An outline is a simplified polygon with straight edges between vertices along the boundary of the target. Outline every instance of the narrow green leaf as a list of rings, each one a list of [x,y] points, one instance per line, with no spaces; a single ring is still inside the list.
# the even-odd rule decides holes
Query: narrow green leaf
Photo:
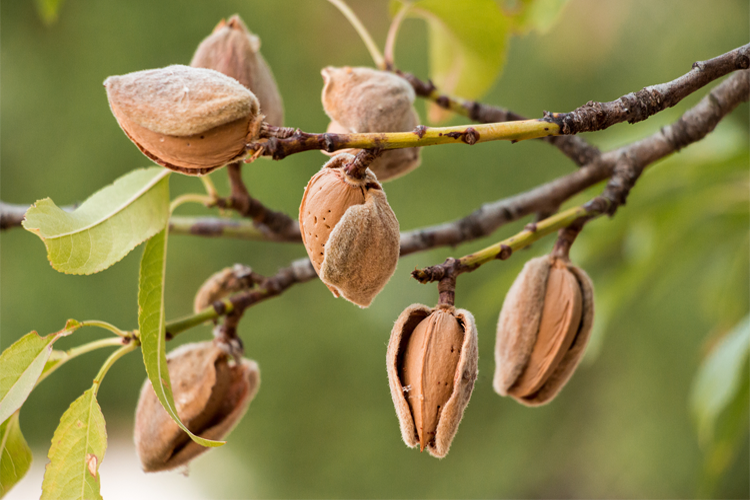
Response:
[[[145,246],[140,268],[138,305],[139,303],[139,331],[144,362],[148,377],[161,404],[174,421],[196,442],[204,446],[213,447],[223,445],[224,441],[213,441],[194,435],[181,421],[176,411],[166,359],[166,350],[164,302],[164,286],[166,259],[167,236],[165,228],[148,241]]]
[[[703,442],[711,438],[715,422],[722,411],[731,401],[741,386],[743,370],[750,354],[750,315],[744,318],[733,330],[723,337],[710,353],[703,363],[696,377],[691,397],[691,405],[697,420],[699,436]]]
[[[39,15],[44,24],[48,26],[53,24],[57,21],[59,14],[59,10],[64,0],[35,0],[35,4]]]
[[[154,167],[130,172],[88,198],[81,206],[71,213],[63,211],[49,198],[37,201],[26,213],[23,227],[39,236],[47,247],[49,261],[55,270],[69,274],[92,274],[102,271],[119,261],[138,245],[165,227],[169,216],[169,192],[168,181],[169,171],[160,167]]]
[[[12,416],[0,425],[0,499],[4,496],[17,482],[21,480],[28,471],[32,461],[32,453],[21,432],[19,424],[19,413],[17,410]]]
[[[420,0],[412,3],[413,6],[409,12],[409,17],[421,17],[428,23],[430,78],[442,92],[468,99],[476,99],[487,91],[499,76],[505,63],[509,33],[509,22],[494,0]],[[442,118],[443,112],[431,111],[431,119]],[[405,2],[398,0],[398,6]]]
[[[53,343],[58,339],[68,335],[81,326],[73,320],[69,320],[64,329],[41,338],[36,331],[28,333],[13,344],[0,355],[0,422],[3,422],[19,409],[32,390],[43,371],[53,349]]]
[[[72,500],[76,499],[101,500],[99,468],[105,454],[107,443],[107,435],[104,417],[96,398],[96,385],[74,401],[63,415],[53,437],[48,456],[50,461],[46,468],[42,488],[41,500]]]
[[[563,8],[566,4],[568,0],[521,0],[518,11],[509,13],[513,31],[523,34],[533,30],[543,33],[547,32],[554,24],[557,20]]]

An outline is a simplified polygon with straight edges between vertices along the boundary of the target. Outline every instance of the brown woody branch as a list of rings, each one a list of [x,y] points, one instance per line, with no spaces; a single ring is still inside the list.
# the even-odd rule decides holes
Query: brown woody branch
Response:
[[[630,191],[645,168],[649,165],[703,138],[714,129],[719,122],[738,105],[750,99],[750,71],[746,70],[734,75],[718,86],[676,122],[647,138],[603,155],[598,162],[602,171],[609,171],[611,178],[601,195],[594,198],[580,208],[581,215],[571,219],[560,232],[555,251],[566,253],[578,233],[586,223],[603,214],[613,215],[619,206],[625,204]],[[483,264],[496,259],[505,260],[512,254],[509,244],[523,240],[532,242],[539,238],[531,236],[536,230],[536,223],[521,232],[499,243],[459,259],[448,258],[444,263],[411,272],[413,277],[423,283],[453,279],[463,273],[473,271]],[[539,222],[551,226],[550,222],[558,215]],[[603,163],[611,159],[612,165]],[[588,167],[566,177],[571,177]]]
[[[242,162],[236,162],[227,166],[231,189],[230,198],[217,198],[215,205],[221,208],[228,208],[236,210],[243,217],[250,218],[261,232],[269,234],[270,239],[286,241],[301,241],[301,238],[298,221],[281,212],[269,209],[258,200],[251,196],[242,179],[241,172]]]
[[[581,207],[586,215],[575,218],[560,231],[556,251],[566,252],[585,223],[604,213],[613,214],[617,207],[625,202],[634,183],[647,166],[703,138],[714,129],[717,124],[738,105],[750,99],[750,71],[742,71],[723,82],[673,124],[663,128],[660,132],[632,144],[604,154],[596,162],[555,181],[525,193],[481,208],[469,216],[450,223],[401,234],[401,256],[439,246],[458,244],[488,234],[501,225],[547,207],[556,207],[562,201],[586,188],[611,176],[604,192]],[[245,309],[257,303],[280,294],[294,284],[307,282],[318,277],[308,259],[299,259],[264,281],[257,287],[213,304],[213,318]],[[462,259],[448,258],[445,263],[418,271],[418,279],[422,282],[439,281],[440,301],[451,303],[454,297],[455,279],[459,274],[472,271],[480,266],[464,263]],[[496,244],[497,250],[494,259],[505,260],[513,254],[509,247]],[[536,224],[532,223],[523,232],[536,232]],[[167,330],[172,336],[182,330],[171,330]]]
[[[684,98],[711,82],[732,72],[750,68],[750,43],[707,61],[695,62],[690,72],[670,82],[646,87],[637,92],[625,95],[614,101],[604,103],[591,101],[569,113],[545,113],[544,119],[559,126],[561,134],[566,135],[605,129],[615,124],[626,121],[631,124],[642,121],[659,112],[675,105]]]

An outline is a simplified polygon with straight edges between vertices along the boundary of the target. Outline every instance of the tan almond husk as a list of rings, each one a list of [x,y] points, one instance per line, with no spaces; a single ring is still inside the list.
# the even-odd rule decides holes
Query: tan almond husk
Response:
[[[419,124],[419,118],[413,106],[415,95],[413,88],[406,80],[392,73],[363,67],[326,67],[321,71],[324,81],[322,100],[325,112],[332,119],[327,132],[336,133],[403,132],[414,130]],[[381,182],[394,179],[407,173],[418,167],[421,161],[419,148],[404,148],[384,152],[369,166]],[[360,150],[353,149],[345,151],[355,154]]]
[[[495,356],[496,366],[493,387],[498,394],[512,397],[526,406],[537,406],[547,403],[556,396],[570,377],[580,361],[591,332],[594,311],[592,283],[586,274],[568,261],[549,256],[544,256],[528,261],[507,293],[498,322]],[[580,321],[577,328],[569,331],[575,336],[569,336],[556,347],[537,345],[550,272],[553,266],[561,266],[573,275],[580,289]],[[546,361],[551,367],[542,377],[543,383],[531,393],[523,395],[524,390],[517,390],[517,385],[528,365],[534,349],[542,349],[556,359]],[[557,323],[554,319],[547,324]]]
[[[230,363],[225,352],[210,342],[183,345],[170,353],[167,358],[176,410],[184,424],[194,433],[208,439],[223,439],[240,420],[257,391],[260,383],[259,368],[253,360],[243,359],[238,363]],[[196,443],[174,422],[161,405],[147,379],[142,388],[136,411],[134,439],[137,452],[145,472],[153,472],[172,469],[185,464],[208,449]]]
[[[403,439],[407,446],[414,447],[420,445],[420,438],[410,404],[405,395],[405,386],[402,379],[403,373],[404,353],[410,337],[419,324],[438,309],[453,315],[459,322],[463,329],[464,333],[460,356],[453,377],[453,391],[440,413],[435,433],[434,439],[428,442],[425,447],[432,456],[443,458],[447,454],[471,395],[478,372],[478,355],[477,332],[474,319],[470,312],[450,306],[442,305],[432,308],[419,304],[413,304],[401,313],[392,330],[388,346],[386,362],[390,388]]]
[[[271,70],[261,54],[259,37],[249,31],[240,17],[235,14],[228,21],[222,20],[215,28],[212,33],[200,43],[191,61],[191,66],[212,69],[234,78],[254,93],[258,100],[266,122],[273,125],[282,126],[284,113],[283,102]]]
[[[314,267],[320,278],[336,297],[340,296],[362,307],[367,307],[392,276],[397,265],[400,245],[400,236],[398,222],[375,175],[368,169],[364,179],[353,179],[345,173],[344,167],[355,159],[353,155],[341,153],[327,162],[320,171],[310,179],[301,203],[299,219],[303,242]]]
[[[176,65],[160,69],[140,71],[120,76],[109,77],[104,83],[112,111],[122,129],[146,156],[165,167],[190,175],[202,175],[245,155],[245,145],[258,135],[262,121],[257,100],[253,94],[234,79],[213,70]]]

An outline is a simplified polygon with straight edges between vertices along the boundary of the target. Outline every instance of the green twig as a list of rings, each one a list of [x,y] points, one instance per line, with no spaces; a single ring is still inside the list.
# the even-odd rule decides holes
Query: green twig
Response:
[[[136,342],[131,342],[117,350],[108,357],[104,364],[103,364],[94,380],[94,396],[98,391],[98,389],[104,377],[113,364],[123,356],[133,351],[138,348],[140,344]]]
[[[385,69],[385,61],[383,56],[367,29],[357,16],[343,0],[327,0],[332,4],[338,8],[340,12],[344,15],[357,32],[365,44],[376,66],[381,69]]]
[[[126,341],[122,338],[111,338],[102,339],[81,345],[64,351],[64,356],[48,370],[44,371],[37,381],[35,387],[61,366],[72,359],[84,354],[103,348],[115,346],[122,346]]]
[[[510,257],[513,252],[529,246],[543,237],[560,229],[568,227],[575,223],[580,223],[597,217],[606,211],[606,201],[602,198],[597,198],[584,205],[571,208],[547,218],[539,222],[530,224],[522,231],[508,238],[476,252],[457,259],[450,258],[443,264],[415,270],[411,273],[413,278],[422,283],[439,281],[448,276],[454,277],[460,274],[473,271],[485,263],[495,260],[504,260]]]

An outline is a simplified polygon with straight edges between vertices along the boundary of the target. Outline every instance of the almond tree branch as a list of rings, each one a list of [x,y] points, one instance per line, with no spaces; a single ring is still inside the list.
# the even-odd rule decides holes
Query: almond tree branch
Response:
[[[670,82],[647,87],[635,93],[628,94],[615,101],[603,103],[592,101],[569,113],[545,113],[542,119],[485,123],[473,126],[443,127],[431,127],[419,126],[412,132],[344,134],[311,134],[296,130],[289,138],[265,137],[248,145],[248,150],[272,157],[278,160],[292,154],[310,150],[323,150],[330,152],[348,148],[365,149],[392,149],[456,143],[472,144],[498,140],[516,141],[562,135],[572,135],[581,132],[602,130],[621,122],[635,123],[676,104],[684,98],[712,81],[735,71],[750,68],[750,43],[709,60],[694,63],[690,72]]]
[[[604,214],[614,215],[618,207],[626,202],[627,196],[644,169],[649,165],[686,146],[702,139],[715,128],[719,121],[741,103],[750,100],[750,70],[735,74],[717,87],[673,124],[664,128],[659,133],[620,149],[609,181],[603,193],[581,206],[572,208],[529,226],[517,234],[481,250],[457,259],[449,258],[444,263],[411,272],[412,276],[422,283],[454,278],[463,273],[472,271],[491,260],[504,260],[510,257],[514,251],[526,247],[540,238],[557,230],[576,225],[576,234],[584,224]]]
[[[431,81],[425,82],[410,73],[406,73],[399,70],[393,70],[410,83],[418,96],[431,100],[444,109],[452,111],[480,123],[486,123],[527,120],[528,118],[509,110],[475,101],[467,100],[457,97],[441,94]],[[599,148],[590,144],[581,137],[571,136],[547,136],[540,139],[553,145],[580,167],[597,159],[600,154]]]
[[[635,93],[630,93],[610,102],[597,102],[591,101],[569,113],[545,113],[545,119],[558,125],[562,135],[574,134],[605,129],[615,124],[626,121],[631,124],[642,121],[659,112],[675,105],[684,98],[711,82],[732,72],[750,68],[750,43],[717,57],[704,61],[694,62],[691,71],[676,79],[666,83],[646,87]]]

